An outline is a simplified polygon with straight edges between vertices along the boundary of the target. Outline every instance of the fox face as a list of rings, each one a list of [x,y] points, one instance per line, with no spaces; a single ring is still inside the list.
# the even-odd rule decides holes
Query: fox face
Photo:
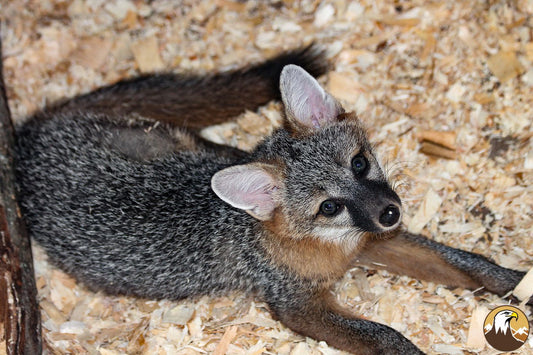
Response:
[[[401,201],[389,185],[368,141],[365,129],[355,114],[346,114],[340,104],[319,85],[317,81],[302,69],[290,64],[283,69],[280,79],[280,86],[286,119],[285,126],[269,137],[254,150],[252,163],[230,167],[215,174],[212,179],[212,188],[219,197],[233,206],[244,210],[261,221],[275,221],[277,232],[294,239],[314,238],[323,241],[356,247],[361,236],[367,233],[382,233],[395,229],[401,222]]]
[[[291,162],[285,176],[284,213],[299,226],[307,226],[309,233],[316,237],[335,242],[357,238],[359,234],[366,232],[380,233],[393,229],[399,224],[401,215],[399,198],[388,185],[384,175],[364,135],[359,122],[346,120],[342,122],[337,122],[308,138],[296,142],[294,146],[304,145],[308,149],[301,149]]]

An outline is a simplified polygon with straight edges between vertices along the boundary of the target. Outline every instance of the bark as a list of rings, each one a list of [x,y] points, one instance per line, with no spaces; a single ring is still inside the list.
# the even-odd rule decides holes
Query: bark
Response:
[[[27,234],[17,205],[16,198],[13,164],[14,131],[7,102],[3,77],[2,54],[0,40],[0,353],[15,354],[38,354],[42,353],[40,315],[36,297],[37,293],[35,283],[30,241]]]

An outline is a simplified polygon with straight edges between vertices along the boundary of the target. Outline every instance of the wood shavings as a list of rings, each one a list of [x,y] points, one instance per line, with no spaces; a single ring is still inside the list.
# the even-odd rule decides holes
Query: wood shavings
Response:
[[[328,74],[328,90],[335,98],[347,101],[355,101],[362,91],[362,87],[351,77],[343,73],[336,72],[332,72]]]
[[[420,151],[425,154],[437,157],[449,159],[454,159],[458,158],[456,152],[436,144],[429,142],[425,141],[424,143],[423,141],[421,146]]]
[[[135,10],[135,6],[131,1],[127,0],[116,0],[114,1],[110,1],[106,3],[105,8],[114,17],[118,20],[123,20],[127,15],[129,11]]]
[[[454,341],[454,338],[442,327],[440,318],[435,317],[431,317],[428,321],[428,328],[437,336],[443,341],[446,343],[450,343]]]
[[[136,41],[131,44],[131,50],[133,53],[136,62],[141,72],[152,72],[164,69],[164,64],[160,56],[158,47],[157,38],[152,36],[142,39]]]
[[[76,296],[73,291],[73,287],[75,283],[74,280],[63,273],[58,271],[54,271],[53,274],[54,274],[51,282],[51,286],[50,299],[53,303],[56,308],[68,314],[74,308],[76,301]]]
[[[322,27],[329,23],[333,18],[334,12],[335,14],[335,9],[333,5],[329,4],[325,4],[318,9],[315,14],[314,25],[318,27]]]
[[[122,78],[153,70],[174,70],[178,72],[204,72],[237,67],[314,40],[331,52],[332,71],[323,78],[325,85],[365,122],[384,164],[401,177],[401,198],[406,222],[423,207],[429,187],[435,195],[445,197],[433,212],[412,218],[417,230],[446,244],[481,253],[507,265],[523,270],[533,267],[531,203],[533,196],[533,156],[530,133],[532,129],[533,46],[530,35],[532,6],[523,0],[511,7],[501,3],[451,2],[341,1],[276,2],[216,0],[152,1],[75,1],[50,0],[32,3],[31,13],[23,0],[12,0],[2,4],[4,55],[7,89],[14,118],[19,121],[55,98],[75,95]],[[242,294],[177,302],[139,300],[127,297],[111,297],[89,291],[57,271],[34,244],[35,259],[44,328],[43,333],[50,353],[172,353],[185,354],[212,353],[229,326],[238,326],[237,334],[227,347],[229,353],[260,352],[287,354],[294,352],[339,354],[333,347],[306,341],[271,318],[266,306]],[[374,321],[390,321],[426,353],[452,353],[466,345],[469,324],[465,321],[477,307],[492,306],[506,301],[487,292],[475,296],[468,290],[447,290],[434,284],[381,272],[364,272],[343,278],[334,293],[354,312]],[[249,149],[281,121],[280,104],[270,104],[257,113],[248,113],[243,118],[206,130],[209,140]],[[418,131],[456,132],[456,157],[451,160],[429,158],[419,150]],[[516,136],[519,141],[491,159],[490,137]],[[176,324],[163,321],[178,306],[195,310],[190,319]],[[433,318],[454,339],[449,344],[427,329],[428,319]],[[83,334],[60,333],[61,324],[74,321],[86,325]],[[98,38],[107,42],[90,44],[82,59],[77,56],[84,42]],[[533,349],[533,336],[528,343],[516,353],[529,354]],[[148,50],[143,49],[142,38],[149,38]],[[490,349],[474,350],[481,355],[491,354]],[[383,311],[395,308],[400,310],[387,316]],[[223,300],[224,307],[214,307]]]
[[[435,344],[433,348],[437,353],[442,354],[459,355],[463,355],[464,353],[461,348],[460,346],[444,344]]]
[[[70,4],[67,9],[67,14],[71,17],[75,17],[81,15],[87,14],[89,10],[87,4],[82,0],[73,0]]]
[[[357,289],[358,293],[363,301],[370,301],[375,299],[375,296],[371,289],[366,275],[363,271],[358,269],[351,273],[355,286]]]
[[[457,82],[450,87],[446,94],[446,98],[450,101],[456,103],[461,102],[464,98],[464,96],[467,90],[467,88],[459,82]]]
[[[290,355],[306,355],[310,353],[310,351],[309,347],[306,343],[302,342],[300,342],[296,344],[296,345],[292,350],[290,353]]]
[[[423,131],[419,133],[419,139],[422,141],[426,141],[435,145],[441,146],[452,151],[456,149],[455,143],[456,141],[456,132],[445,132],[439,131],[429,130],[427,131]]]
[[[519,300],[527,300],[532,297],[533,297],[533,269],[532,267],[527,273],[514,290],[513,293]]]
[[[42,300],[39,304],[41,308],[53,322],[57,325],[64,323],[67,319],[63,312],[60,311],[53,303],[46,300]]]
[[[484,328],[483,330],[484,321],[489,312],[488,308],[484,306],[478,306],[473,310],[468,331],[468,336],[466,346],[471,349],[480,350],[484,349],[486,345],[486,341],[484,335]]]
[[[525,70],[524,66],[519,62],[514,52],[506,51],[501,51],[491,57],[487,60],[487,64],[492,73],[497,77],[500,82],[505,82],[510,80],[516,77],[524,72]]]
[[[410,27],[418,25],[421,21],[417,18],[403,18],[390,16],[386,16],[378,19],[377,21],[382,24],[386,25],[399,26],[403,26]]]
[[[186,325],[192,317],[194,313],[194,308],[186,305],[179,305],[169,310],[164,314],[162,318],[163,322],[172,323],[178,325]]]
[[[91,37],[84,40],[79,44],[77,48],[72,54],[72,60],[85,67],[88,67],[92,69],[97,69],[103,65],[109,54],[112,45],[112,41],[108,38]]]
[[[221,355],[226,354],[228,348],[231,342],[235,337],[237,333],[238,327],[236,326],[231,326],[226,329],[226,330],[222,338],[213,353],[213,355]]]
[[[533,170],[533,151],[526,153],[526,155],[524,161],[524,169],[527,170]]]
[[[237,124],[246,132],[253,135],[265,135],[269,134],[271,130],[269,128],[268,124],[265,125],[264,118],[257,114],[253,112],[247,111],[237,120]]]
[[[441,197],[432,189],[429,189],[426,194],[417,212],[414,217],[410,221],[408,227],[409,232],[414,233],[420,233],[425,225],[430,221],[437,212],[443,201]]]

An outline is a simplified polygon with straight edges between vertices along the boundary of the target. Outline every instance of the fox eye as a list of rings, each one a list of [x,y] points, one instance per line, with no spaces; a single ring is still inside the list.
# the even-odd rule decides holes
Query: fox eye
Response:
[[[320,207],[320,212],[325,215],[328,216],[332,216],[336,214],[339,209],[339,204],[331,200],[327,200],[323,202],[322,203]]]
[[[365,156],[361,155],[363,154],[358,154],[353,158],[351,163],[352,167],[353,170],[356,176],[361,176],[365,174],[368,169],[368,161]]]

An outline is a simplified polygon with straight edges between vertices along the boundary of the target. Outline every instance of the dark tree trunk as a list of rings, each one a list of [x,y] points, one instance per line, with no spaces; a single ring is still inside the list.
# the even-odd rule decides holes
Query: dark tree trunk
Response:
[[[14,132],[4,86],[1,44],[0,39],[0,354],[5,348],[6,354],[40,354],[42,350],[41,337],[40,315],[37,300],[30,241],[27,234],[17,206],[14,182],[13,159]]]

